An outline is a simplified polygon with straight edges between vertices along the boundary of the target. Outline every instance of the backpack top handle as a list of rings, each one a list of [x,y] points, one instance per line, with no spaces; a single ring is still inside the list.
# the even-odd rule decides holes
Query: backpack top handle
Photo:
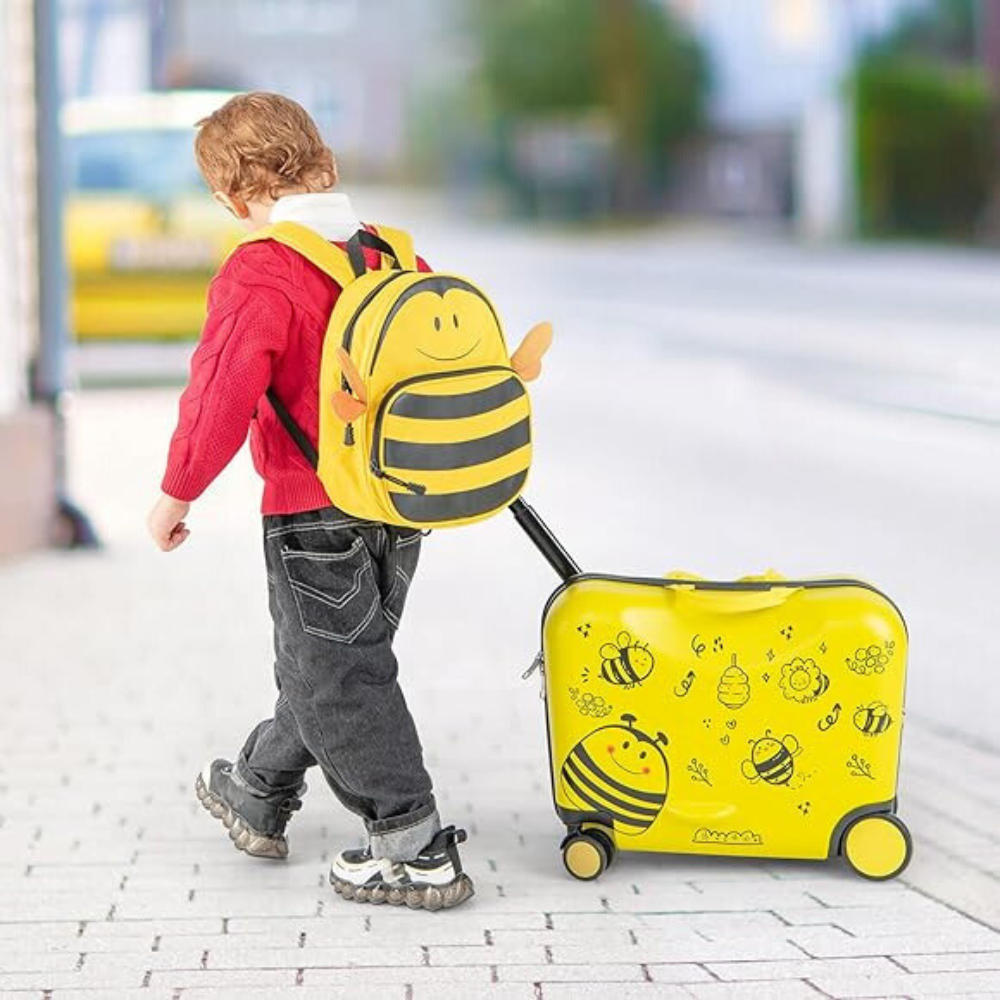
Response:
[[[399,231],[380,227],[375,232],[365,229],[360,229],[346,242],[346,251],[355,277],[361,277],[367,270],[364,254],[364,248],[373,249],[392,260],[392,269],[415,270],[415,261],[411,242],[407,235]],[[385,239],[381,233],[385,233],[392,241]]]

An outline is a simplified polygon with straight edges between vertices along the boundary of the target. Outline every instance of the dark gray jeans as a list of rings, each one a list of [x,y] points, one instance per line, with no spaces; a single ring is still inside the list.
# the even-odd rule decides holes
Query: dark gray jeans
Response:
[[[331,506],[318,511],[264,517],[264,543],[271,613],[274,622],[275,676],[279,693],[273,717],[260,723],[249,736],[237,763],[236,774],[254,791],[264,795],[298,786],[306,770],[316,763],[341,803],[364,819],[374,856],[400,861],[412,859],[432,839],[440,825],[418,735],[397,680],[397,661],[391,645],[419,557],[421,532],[358,520]]]

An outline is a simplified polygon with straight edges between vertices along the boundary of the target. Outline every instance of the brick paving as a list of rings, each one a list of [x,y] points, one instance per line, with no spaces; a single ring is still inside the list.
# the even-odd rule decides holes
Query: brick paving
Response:
[[[0,995],[66,998],[345,997],[472,998],[833,997],[1000,996],[1000,757],[920,722],[908,721],[900,802],[917,844],[915,860],[902,880],[868,884],[836,866],[628,855],[596,883],[577,883],[563,873],[557,851],[560,834],[549,797],[541,703],[535,683],[519,680],[537,645],[538,612],[552,580],[506,518],[464,535],[433,536],[398,640],[406,690],[422,731],[443,814],[471,832],[465,855],[479,891],[472,903],[454,912],[427,914],[345,904],[325,884],[330,854],[357,840],[359,828],[317,780],[289,831],[293,857],[286,863],[255,861],[239,854],[195,801],[191,781],[206,757],[230,753],[271,701],[259,528],[247,497],[257,490],[242,458],[199,507],[188,546],[167,558],[148,547],[141,525],[174,409],[172,391],[96,393],[82,398],[74,419],[77,493],[97,515],[109,546],[98,554],[42,554],[0,567],[0,644],[4,681],[0,755]],[[565,517],[566,536],[583,540],[584,511]]]

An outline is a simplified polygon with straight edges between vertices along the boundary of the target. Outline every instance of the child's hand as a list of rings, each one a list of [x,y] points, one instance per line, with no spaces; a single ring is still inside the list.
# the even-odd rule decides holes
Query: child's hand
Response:
[[[147,519],[147,526],[151,536],[160,549],[166,552],[174,550],[186,540],[190,533],[183,520],[189,512],[190,504],[163,494],[154,506]]]

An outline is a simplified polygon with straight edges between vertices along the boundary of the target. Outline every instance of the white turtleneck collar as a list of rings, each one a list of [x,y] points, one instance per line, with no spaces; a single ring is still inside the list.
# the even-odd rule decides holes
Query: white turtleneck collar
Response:
[[[269,216],[269,222],[292,221],[311,228],[330,241],[342,242],[348,240],[362,225],[353,210],[349,197],[345,194],[331,191],[288,195],[279,198],[272,207]]]

